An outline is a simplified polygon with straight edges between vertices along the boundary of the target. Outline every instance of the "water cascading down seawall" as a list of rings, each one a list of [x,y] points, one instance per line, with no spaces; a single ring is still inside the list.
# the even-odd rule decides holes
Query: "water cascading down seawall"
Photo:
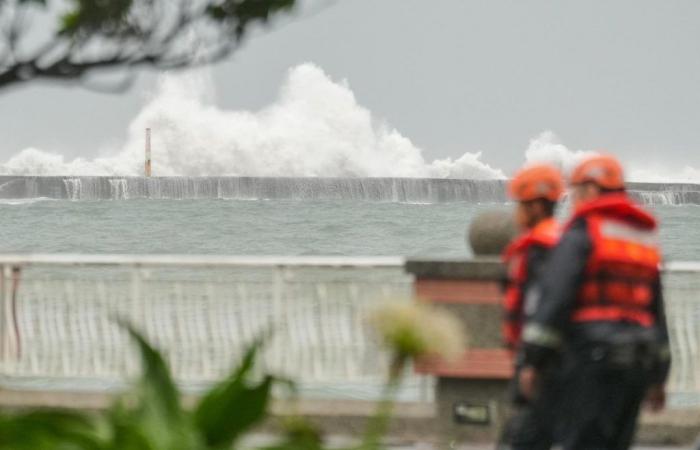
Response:
[[[392,202],[439,203],[448,202],[499,203],[506,201],[505,180],[424,179],[412,178],[288,178],[242,177],[131,177],[49,176],[7,176],[0,176],[0,199],[16,199],[43,198],[73,200],[179,199],[222,199],[341,200]],[[669,205],[700,204],[700,184],[631,183],[630,193],[640,202],[651,205]]]

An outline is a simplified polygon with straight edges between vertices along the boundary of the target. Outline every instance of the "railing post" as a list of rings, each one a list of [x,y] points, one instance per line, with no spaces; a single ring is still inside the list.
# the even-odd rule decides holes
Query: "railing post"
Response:
[[[143,333],[148,333],[146,321],[136,322],[141,318],[143,309],[142,280],[142,267],[135,263],[131,268],[131,282],[130,286],[131,294],[131,298],[129,302],[129,311],[127,317],[121,317],[122,311],[118,312],[120,320],[127,320],[131,325],[136,326]],[[125,369],[127,374],[131,374],[139,368],[139,360],[127,345],[125,349],[120,349],[125,361]]]
[[[13,273],[14,269],[11,265],[1,265],[0,281],[1,291],[0,297],[1,307],[1,315],[0,322],[2,326],[1,335],[0,358],[4,364],[8,363],[11,359],[18,359],[20,355],[19,350],[18,330],[16,320],[15,302],[16,288],[18,281]]]
[[[6,293],[7,280],[5,274],[5,265],[0,266],[0,326],[2,327],[0,330],[0,358],[3,364],[5,364],[9,358],[8,356],[9,350],[9,330],[8,311]]]
[[[287,324],[281,324],[284,314],[284,300],[283,296],[286,267],[282,265],[278,265],[273,268],[272,278],[272,319],[268,326],[271,326],[273,332],[279,329],[280,325],[287,326]],[[268,364],[271,360],[276,365],[283,357],[277,352],[277,346],[269,346],[263,361],[267,370]]]

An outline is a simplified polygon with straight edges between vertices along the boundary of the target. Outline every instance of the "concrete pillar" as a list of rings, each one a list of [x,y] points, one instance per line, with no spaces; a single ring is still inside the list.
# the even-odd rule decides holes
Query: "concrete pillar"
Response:
[[[463,321],[469,336],[469,349],[459,362],[448,364],[439,360],[422,362],[417,365],[417,372],[436,375],[437,379],[436,395],[439,433],[444,445],[450,445],[471,442],[494,442],[508,413],[509,401],[507,392],[512,370],[511,358],[503,348],[500,330],[502,314],[502,282],[506,273],[498,256],[513,236],[514,228],[509,214],[502,211],[491,211],[477,217],[470,226],[468,240],[476,257],[470,260],[412,260],[407,262],[406,271],[415,275],[415,292],[418,299],[449,310]]]
[[[417,297],[438,307],[447,309],[462,320],[468,333],[469,349],[458,362],[450,364],[437,360],[423,361],[416,366],[418,372],[437,376],[436,395],[439,433],[444,444],[472,442],[494,442],[508,411],[507,389],[512,370],[510,357],[503,348],[500,334],[501,306],[501,289],[500,282],[505,272],[500,262],[492,258],[478,258],[470,261],[430,261],[412,260],[406,263],[406,270],[416,276],[415,289]]]

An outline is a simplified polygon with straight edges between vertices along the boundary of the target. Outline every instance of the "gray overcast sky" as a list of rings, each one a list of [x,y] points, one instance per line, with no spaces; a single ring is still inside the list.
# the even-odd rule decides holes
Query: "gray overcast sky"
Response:
[[[610,148],[628,158],[671,166],[700,165],[700,2],[693,0],[619,0],[615,1],[515,0],[342,0],[325,11],[249,41],[243,50],[214,69],[218,105],[229,109],[260,108],[273,100],[288,68],[308,60],[319,65],[334,79],[347,78],[359,102],[425,150],[426,159],[460,155],[466,151],[483,150],[485,162],[511,171],[521,160],[529,139],[551,128],[570,149]],[[126,138],[126,128],[154,87],[156,75],[145,71],[133,89],[123,96],[99,94],[57,84],[32,84],[15,90],[0,92],[0,159],[5,160],[22,149],[30,146],[71,156],[96,156],[102,147],[119,145]]]

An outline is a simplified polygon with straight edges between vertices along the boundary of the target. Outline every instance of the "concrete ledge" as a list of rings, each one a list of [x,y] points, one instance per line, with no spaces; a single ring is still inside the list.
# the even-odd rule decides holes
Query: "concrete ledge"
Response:
[[[296,402],[277,401],[272,404],[272,416],[256,431],[275,434],[283,431],[284,419],[293,415],[301,415],[317,426],[326,436],[346,436],[355,438],[363,433],[368,419],[375,414],[376,402],[348,400],[302,399]],[[19,411],[36,408],[81,410],[91,412],[103,411],[112,404],[115,395],[104,393],[21,391],[0,389],[0,409],[6,411]],[[436,404],[403,402],[397,405],[394,417],[390,426],[389,438],[394,441],[407,442],[437,442],[436,423]],[[193,395],[184,395],[183,402],[189,407],[193,406],[198,397]]]
[[[476,280],[481,280],[494,281],[503,279],[505,275],[505,269],[499,258],[495,257],[484,257],[469,260],[463,259],[450,259],[430,260],[410,259],[405,264],[405,270],[419,279]]]
[[[643,413],[641,418],[636,440],[643,445],[667,446],[674,445],[692,445],[700,436],[700,409],[672,409],[657,413]]]
[[[117,394],[105,393],[55,391],[17,390],[0,389],[0,408],[8,410],[18,410],[30,408],[56,408],[78,410],[97,411],[107,409],[112,403]],[[286,401],[275,401],[272,406],[272,413],[282,415],[288,415],[292,409],[306,415],[326,416],[330,415],[341,416],[371,416],[374,412],[376,404],[370,401],[355,400],[309,399],[300,399],[294,402]],[[435,406],[429,403],[411,402],[402,402],[400,409],[397,413],[402,417],[426,419],[434,416]],[[187,394],[182,397],[185,406],[192,406],[201,396]]]
[[[280,430],[283,418],[295,411],[317,425],[326,435],[352,436],[362,432],[368,418],[372,416],[376,406],[375,402],[363,401],[304,399],[293,405],[287,402],[275,402],[272,408],[273,416],[261,429],[265,432],[276,432]],[[691,445],[700,433],[700,409],[685,409],[683,410],[669,410],[659,414],[643,414],[637,440],[641,445]],[[91,411],[103,410],[111,404],[113,395],[79,392],[53,392],[0,390],[0,408],[7,410],[19,410],[39,407],[77,409]],[[390,441],[433,443],[439,442],[439,425],[437,421],[437,405],[424,403],[401,403],[397,408],[390,432]],[[471,442],[489,442],[490,436],[485,433],[472,435]],[[197,396],[184,396],[184,400],[187,405],[192,405]]]
[[[52,408],[71,409],[92,411],[106,409],[112,402],[114,395],[107,393],[72,392],[54,391],[17,390],[3,389],[0,388],[0,408],[7,410],[19,410],[35,408]]]

